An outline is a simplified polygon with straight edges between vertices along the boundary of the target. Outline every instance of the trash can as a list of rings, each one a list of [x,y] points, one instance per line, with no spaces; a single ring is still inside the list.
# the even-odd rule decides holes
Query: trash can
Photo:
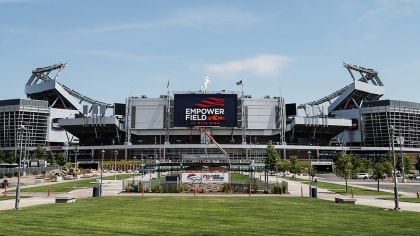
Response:
[[[317,188],[316,187],[312,187],[311,190],[311,194],[312,198],[317,198]]]
[[[98,187],[93,187],[93,197],[100,197],[100,186],[96,186]]]

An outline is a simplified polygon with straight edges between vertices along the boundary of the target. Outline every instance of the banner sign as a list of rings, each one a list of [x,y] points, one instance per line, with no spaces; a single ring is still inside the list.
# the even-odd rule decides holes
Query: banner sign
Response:
[[[182,183],[228,183],[229,181],[229,173],[182,173],[181,176]]]
[[[174,94],[174,126],[177,127],[211,126],[230,127],[237,127],[237,94]]]

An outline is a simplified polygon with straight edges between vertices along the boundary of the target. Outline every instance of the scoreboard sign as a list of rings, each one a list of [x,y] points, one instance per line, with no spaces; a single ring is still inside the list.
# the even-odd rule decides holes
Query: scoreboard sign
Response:
[[[237,126],[237,94],[174,94],[174,127],[212,126],[231,127]]]

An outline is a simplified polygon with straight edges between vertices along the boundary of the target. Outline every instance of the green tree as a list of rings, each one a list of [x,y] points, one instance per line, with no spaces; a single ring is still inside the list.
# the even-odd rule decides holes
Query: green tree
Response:
[[[300,172],[301,166],[300,162],[298,161],[297,156],[293,155],[291,156],[290,157],[290,172],[294,174],[295,175]]]
[[[353,175],[353,171],[352,156],[347,155],[343,153],[341,153],[336,159],[336,160],[334,163],[336,176],[344,178],[345,182],[346,190],[346,194],[348,191],[348,179],[352,177]]]
[[[351,156],[351,160],[353,167],[353,171],[352,175],[354,176],[358,173],[361,172],[370,173],[371,171],[371,163],[368,159],[359,157],[357,156]]]
[[[416,158],[417,162],[415,165],[415,169],[419,171],[420,171],[420,156],[419,154]]]
[[[56,156],[54,152],[49,151],[48,153],[48,157],[47,162],[48,162],[50,166],[57,166]]]
[[[269,170],[272,172],[276,170],[277,164],[280,157],[278,152],[275,149],[272,143],[270,142],[267,146],[267,151],[266,149],[267,155],[267,156],[265,160],[265,164],[267,165]]]
[[[386,178],[386,176],[392,176],[392,173],[393,167],[390,161],[386,158],[379,158],[373,165],[372,172],[373,170],[373,176],[376,181],[377,179],[377,191],[380,191],[380,180],[382,180]]]
[[[62,152],[57,155],[56,156],[56,161],[59,166],[65,166],[67,162],[66,158],[65,153]]]
[[[15,158],[14,152],[8,152],[6,155],[6,157],[5,162],[10,164],[15,163],[17,162],[16,157]]]
[[[279,160],[278,167],[279,171],[282,172],[290,171],[291,165],[291,161],[289,160],[281,160],[280,162]]]
[[[6,158],[4,153],[3,150],[0,150],[0,162],[3,162],[4,163]]]
[[[33,154],[32,159],[37,159],[41,160],[45,158],[43,157],[45,152],[46,152],[46,149],[40,146],[38,146],[36,150],[35,150]]]
[[[402,159],[404,160],[404,174],[407,173],[408,173],[414,169],[414,164],[413,166],[412,160],[410,156],[402,156],[403,158],[402,157],[401,159],[401,155],[397,156],[396,157],[396,166],[397,170],[402,171],[403,168],[402,163]]]

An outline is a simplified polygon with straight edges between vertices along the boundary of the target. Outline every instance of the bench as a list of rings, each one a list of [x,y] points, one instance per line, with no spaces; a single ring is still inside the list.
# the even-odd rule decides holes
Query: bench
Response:
[[[353,198],[335,198],[335,203],[342,203],[351,204],[355,204],[357,200]]]
[[[76,201],[76,197],[72,196],[57,196],[55,199],[55,203],[71,203]]]

